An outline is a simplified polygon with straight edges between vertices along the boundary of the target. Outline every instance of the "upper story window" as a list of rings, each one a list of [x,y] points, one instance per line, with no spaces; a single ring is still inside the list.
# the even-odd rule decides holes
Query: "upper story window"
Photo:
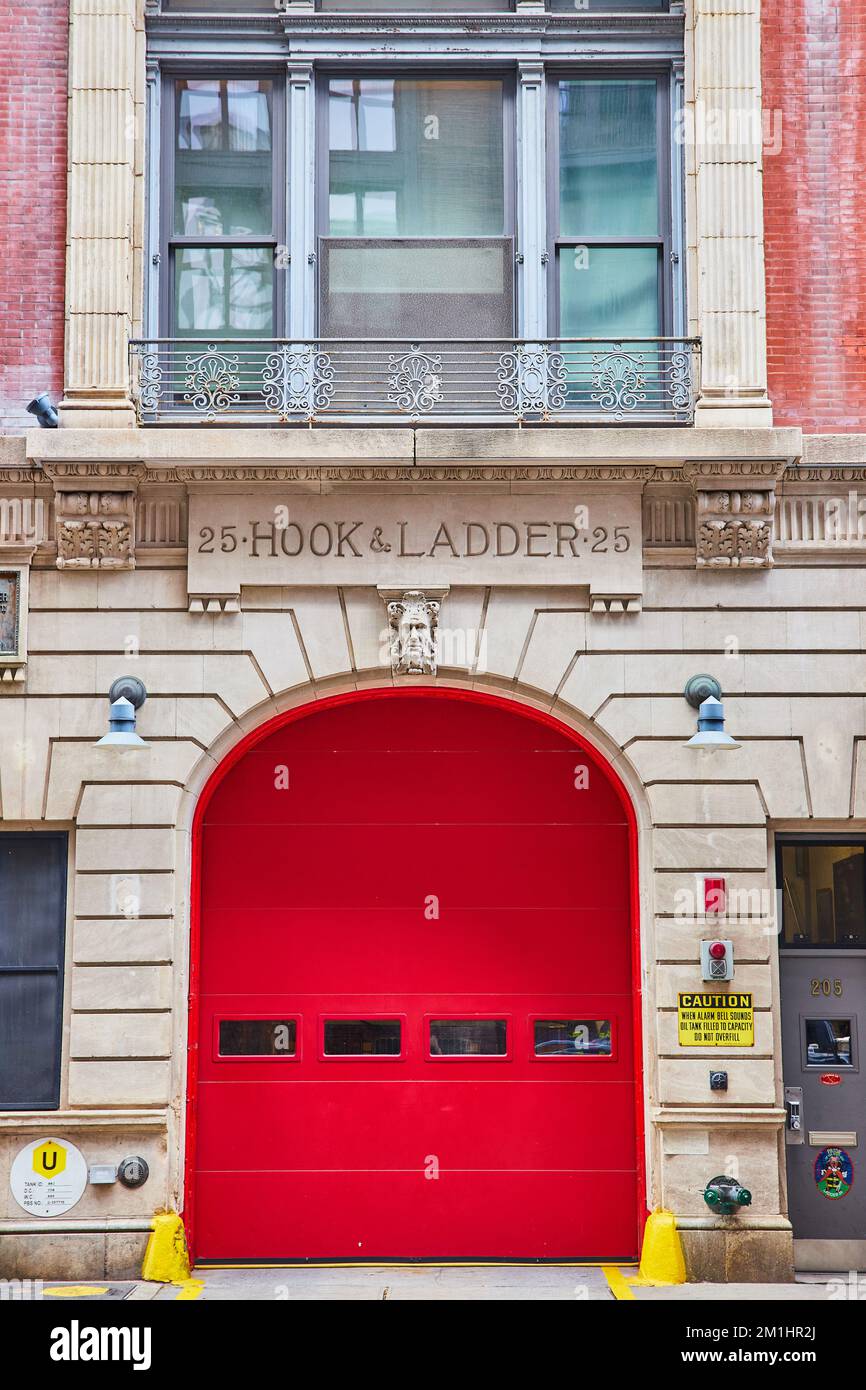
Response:
[[[164,250],[168,271],[163,280],[163,317],[170,333],[186,337],[271,336],[280,331],[281,307],[276,296],[275,251],[285,234],[285,177],[275,175],[275,159],[283,163],[281,105],[277,98],[278,82],[271,77],[224,77],[178,78],[171,80],[169,159],[164,170],[168,188],[164,203]]]
[[[624,339],[659,336],[670,331],[670,222],[667,142],[663,133],[667,83],[658,77],[562,78],[553,89],[554,117],[551,124],[556,193],[549,213],[553,248],[552,265],[555,287],[551,309],[552,330],[559,335]]]
[[[465,336],[469,328],[480,337],[507,335],[513,331],[513,249],[509,181],[511,154],[506,137],[506,114],[512,106],[503,80],[496,78],[399,78],[331,77],[327,92],[327,169],[321,206],[321,329],[323,336]]]
[[[673,136],[683,100],[684,16],[669,17],[670,0],[547,0],[548,20],[517,0],[289,0],[150,0],[146,28],[155,81],[148,82],[148,129],[160,137],[148,156],[149,228],[160,240],[145,253],[145,334],[131,349],[133,395],[143,424],[177,416],[302,421],[407,417],[543,420],[575,418],[691,423],[697,394],[699,345],[685,333],[683,158]]]

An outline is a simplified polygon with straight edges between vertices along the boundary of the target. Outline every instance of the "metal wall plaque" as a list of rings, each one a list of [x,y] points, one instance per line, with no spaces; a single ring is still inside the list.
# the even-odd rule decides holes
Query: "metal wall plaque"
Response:
[[[1,570],[0,575],[0,656],[9,656],[18,657],[23,656],[21,636],[21,570]]]

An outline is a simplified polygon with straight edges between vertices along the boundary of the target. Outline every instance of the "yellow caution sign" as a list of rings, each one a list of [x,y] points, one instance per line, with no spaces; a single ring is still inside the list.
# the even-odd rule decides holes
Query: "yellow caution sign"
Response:
[[[33,1171],[42,1178],[52,1179],[63,1173],[66,1167],[67,1154],[65,1148],[51,1140],[47,1140],[33,1150],[32,1163]]]
[[[681,1046],[704,1047],[750,1047],[754,1045],[754,1014],[752,993],[720,993],[682,993],[678,994],[678,1041]]]

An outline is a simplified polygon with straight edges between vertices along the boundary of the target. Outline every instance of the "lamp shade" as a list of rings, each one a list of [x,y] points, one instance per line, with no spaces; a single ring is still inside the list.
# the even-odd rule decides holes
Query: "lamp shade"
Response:
[[[136,748],[145,748],[150,746],[136,733],[136,711],[131,702],[123,696],[110,703],[109,714],[109,732],[100,739],[95,746],[99,747]]]
[[[698,711],[697,732],[688,740],[684,746],[692,748],[716,750],[735,750],[742,746],[725,732],[724,709],[722,703],[711,695],[701,703]]]

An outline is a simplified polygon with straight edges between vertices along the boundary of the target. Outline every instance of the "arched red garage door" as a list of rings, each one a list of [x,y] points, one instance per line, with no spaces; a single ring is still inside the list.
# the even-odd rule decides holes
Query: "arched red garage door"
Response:
[[[199,968],[193,1003],[188,1191],[198,1259],[624,1259],[637,1252],[639,1219],[632,949],[633,843],[627,803],[601,758],[581,747],[561,726],[502,700],[442,690],[377,692],[307,707],[233,756],[204,793],[197,821],[201,907],[192,946]]]

